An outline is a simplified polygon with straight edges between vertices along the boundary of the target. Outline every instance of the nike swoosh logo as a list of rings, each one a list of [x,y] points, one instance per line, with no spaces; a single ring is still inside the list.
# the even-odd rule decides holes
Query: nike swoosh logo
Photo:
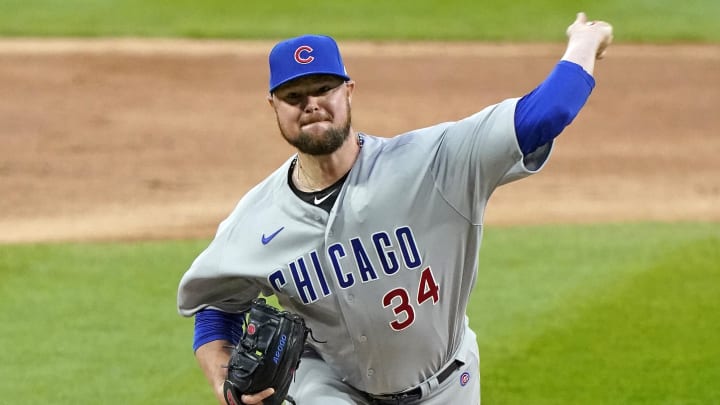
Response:
[[[261,240],[263,245],[266,245],[280,233],[284,228],[285,227],[281,227],[281,228],[277,230],[271,234],[267,236],[266,237],[264,233],[263,232]]]
[[[333,190],[333,191],[326,195],[321,198],[314,197],[314,204],[317,205],[321,204],[323,202],[328,198],[334,194],[337,190]]]

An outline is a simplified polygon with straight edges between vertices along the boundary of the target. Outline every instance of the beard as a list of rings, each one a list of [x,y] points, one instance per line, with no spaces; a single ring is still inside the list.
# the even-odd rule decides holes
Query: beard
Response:
[[[315,135],[302,131],[294,138],[289,137],[281,125],[279,125],[280,131],[287,142],[301,152],[310,155],[328,155],[334,152],[340,148],[348,137],[350,133],[351,125],[351,120],[350,107],[348,102],[348,114],[347,119],[344,124],[327,129],[323,134]]]

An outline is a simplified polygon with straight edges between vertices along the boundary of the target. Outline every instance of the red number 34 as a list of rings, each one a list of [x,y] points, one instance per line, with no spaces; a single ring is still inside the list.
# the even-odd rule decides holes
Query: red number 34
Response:
[[[396,319],[388,323],[394,331],[399,331],[408,327],[414,323],[416,317],[414,307],[411,305],[409,292],[403,288],[397,288],[390,291],[383,296],[383,307],[386,308],[392,306],[392,310],[396,317]],[[439,286],[435,280],[430,267],[426,267],[422,272],[417,297],[417,304],[420,305],[427,300],[431,300],[434,306],[439,300]]]

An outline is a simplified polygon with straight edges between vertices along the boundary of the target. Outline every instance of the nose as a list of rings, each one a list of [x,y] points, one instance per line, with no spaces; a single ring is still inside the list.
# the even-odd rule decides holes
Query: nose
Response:
[[[305,102],[304,111],[307,113],[311,113],[320,109],[319,106],[319,97],[307,96],[305,100]]]

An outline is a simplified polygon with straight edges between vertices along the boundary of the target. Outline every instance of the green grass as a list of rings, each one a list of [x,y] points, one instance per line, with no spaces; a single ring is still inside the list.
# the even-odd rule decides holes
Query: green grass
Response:
[[[59,404],[157,404],[208,403],[205,381],[193,358],[191,344],[192,320],[181,318],[175,310],[175,294],[180,275],[204,244],[193,242],[170,242],[166,243],[0,246],[0,312],[2,359],[0,363],[0,404],[47,402]]]
[[[635,224],[587,226],[488,228],[481,254],[481,269],[469,312],[481,349],[484,404],[708,404],[720,401],[720,224]],[[98,403],[141,404],[213,403],[212,396],[191,352],[192,321],[176,315],[175,295],[180,276],[208,241],[175,241],[126,244],[100,244],[0,245],[0,345],[4,348],[0,365],[0,391],[3,403],[94,404]]]
[[[485,404],[701,404],[720,403],[720,296],[720,224],[699,225],[652,225],[575,227],[497,230],[488,232],[483,252],[484,262],[470,312],[472,323],[479,331]],[[509,246],[518,246],[515,252],[507,250]]]
[[[472,40],[489,41],[564,41],[564,31],[578,11],[584,11],[592,18],[600,18],[614,23],[617,41],[673,42],[679,41],[720,42],[717,20],[720,15],[720,2],[713,0],[687,0],[680,3],[673,0],[615,0],[597,1],[539,0],[524,2],[500,0],[483,1],[469,0],[401,0],[389,1],[353,0],[319,0],[311,3],[287,0],[259,1],[215,0],[198,1],[192,0],[0,0],[0,36],[129,36],[215,38],[280,38],[310,32],[326,33],[344,39]]]

